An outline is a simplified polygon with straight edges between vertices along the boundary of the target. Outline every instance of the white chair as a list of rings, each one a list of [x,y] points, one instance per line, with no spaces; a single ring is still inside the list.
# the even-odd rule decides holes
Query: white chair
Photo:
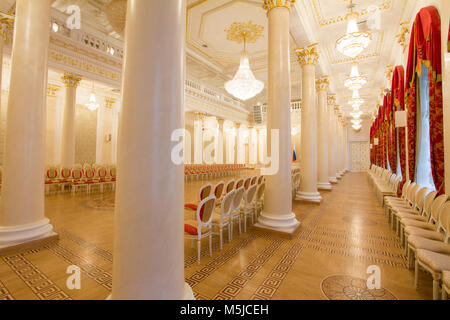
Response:
[[[260,184],[262,185],[258,185],[258,186],[254,202],[255,217],[258,218],[258,216],[263,209],[264,205],[264,197],[265,187],[265,183]]]
[[[247,219],[250,217],[253,225],[254,223],[255,216],[254,201],[257,189],[257,185],[252,185],[246,192],[244,198],[244,202],[241,207],[240,212],[244,220],[244,232],[247,232]]]
[[[184,235],[186,239],[194,241],[197,240],[197,246],[198,264],[200,264],[201,250],[201,240],[204,238],[209,237],[209,252],[212,257],[212,225],[213,213],[215,206],[216,197],[213,194],[202,201],[197,208],[195,220],[191,219],[185,219]]]
[[[230,217],[230,213],[232,209],[233,200],[235,192],[233,189],[232,191],[226,194],[222,202],[220,207],[216,207],[213,216],[212,224],[213,228],[213,234],[219,235],[220,239],[220,250],[222,250],[223,242],[223,229],[228,227],[228,241],[232,240],[231,239]],[[214,227],[220,231],[218,232],[214,232]]]
[[[199,199],[197,203],[185,203],[184,207],[188,209],[195,210],[193,211],[197,210],[198,206],[199,203],[205,199],[210,196],[212,189],[211,183],[210,185],[209,183],[203,186],[202,186],[199,192],[198,199]]]
[[[214,188],[214,194],[216,198],[216,205],[220,205],[222,201],[223,197],[224,183],[225,182],[221,181],[219,183],[218,182]]]
[[[234,223],[237,219],[239,227],[239,235],[241,232],[241,215],[240,210],[245,190],[243,186],[238,189],[235,192],[232,205],[232,209],[230,213],[230,239],[234,238],[233,237],[233,227]]]

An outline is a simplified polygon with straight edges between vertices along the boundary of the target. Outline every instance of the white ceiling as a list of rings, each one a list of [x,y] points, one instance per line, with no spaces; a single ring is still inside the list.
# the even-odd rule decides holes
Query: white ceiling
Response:
[[[250,63],[256,77],[267,83],[267,16],[262,6],[263,0],[187,0],[187,72],[189,76],[223,91],[224,83],[233,76],[238,67],[242,45],[227,40],[225,30],[234,22],[246,22],[251,21],[264,27],[263,35],[256,43],[248,44]],[[297,0],[291,12],[291,65],[292,99],[301,99],[301,68],[294,54],[294,49],[319,42],[321,53],[315,76],[329,75],[331,80],[330,93],[337,93],[337,102],[347,109],[351,109],[347,102],[352,93],[343,86],[344,78],[349,74],[351,61],[335,50],[335,41],[347,31],[345,17],[349,10],[349,0]],[[384,86],[386,66],[393,63],[393,57],[400,51],[395,37],[400,29],[400,22],[410,19],[417,0],[354,0],[354,10],[360,13],[360,28],[371,32],[374,38],[369,46],[358,59],[360,72],[368,78],[368,83],[361,91],[361,95],[367,102],[364,108],[367,112],[376,106],[379,98],[380,88]],[[120,39],[120,32],[108,22],[124,14],[119,4],[126,0],[55,0],[53,6],[62,11],[70,4],[78,4],[82,10],[82,23],[116,39]],[[14,0],[0,0],[0,11],[10,11],[14,9]],[[266,101],[267,90],[264,90],[261,94],[248,102],[249,106]],[[380,25],[376,27],[375,18],[378,13],[380,18]]]

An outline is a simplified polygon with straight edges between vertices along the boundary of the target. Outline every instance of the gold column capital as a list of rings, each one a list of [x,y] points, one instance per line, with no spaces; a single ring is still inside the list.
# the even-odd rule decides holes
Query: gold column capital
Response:
[[[309,65],[315,65],[317,62],[319,58],[319,52],[318,43],[302,48],[295,49],[295,52],[299,61],[302,66]]]
[[[60,86],[48,83],[47,86],[47,96],[50,97],[56,97],[57,90],[58,92],[60,88]]]
[[[117,99],[109,97],[105,97],[104,99],[105,103],[105,108],[109,109],[113,109],[113,106],[117,100]]]
[[[15,16],[12,14],[10,14],[0,11],[0,36],[4,39],[2,40],[7,41],[8,39],[7,34],[8,36],[8,29],[13,28]]]
[[[328,88],[330,83],[329,78],[327,75],[316,80],[316,90],[319,91],[326,91]]]
[[[333,93],[333,95],[328,95],[327,98],[327,105],[330,106],[335,106],[336,102],[336,97]]]
[[[386,77],[390,82],[391,78],[392,74],[393,74],[394,66],[392,65],[388,65],[387,67],[386,65],[386,69],[385,73]]]
[[[82,78],[80,75],[65,71],[61,78],[63,81],[66,87],[70,87],[77,88],[78,85]]]
[[[270,11],[275,8],[282,7],[287,8],[289,11],[291,7],[295,2],[297,0],[264,0],[263,8],[267,11],[267,13],[268,15]]]

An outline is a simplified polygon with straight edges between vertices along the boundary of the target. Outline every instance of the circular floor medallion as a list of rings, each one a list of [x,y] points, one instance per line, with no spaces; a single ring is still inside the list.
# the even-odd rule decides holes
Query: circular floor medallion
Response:
[[[331,300],[398,300],[391,292],[383,288],[371,290],[367,288],[366,279],[363,279],[346,275],[333,275],[326,278],[322,281],[321,288],[324,295]]]
[[[100,196],[92,198],[83,202],[84,206],[90,209],[99,210],[114,210],[115,196],[113,195],[108,195],[104,196]]]

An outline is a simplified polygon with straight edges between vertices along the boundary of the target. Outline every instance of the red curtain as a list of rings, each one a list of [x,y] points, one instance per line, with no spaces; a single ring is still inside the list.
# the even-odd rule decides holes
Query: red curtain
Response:
[[[391,94],[392,112],[398,111],[402,111],[405,109],[404,98],[404,70],[403,66],[397,66],[394,70],[392,82]],[[406,178],[406,132],[405,128],[398,128],[398,144],[400,163],[401,173],[403,177],[403,184]],[[393,116],[393,122],[395,119]]]
[[[397,142],[395,125],[394,118],[394,114],[393,105],[391,97],[391,93],[389,93],[386,98],[387,108],[386,119],[387,117],[387,123],[388,151],[388,155],[389,165],[391,169],[392,173],[397,174]]]
[[[422,63],[428,67],[429,73],[430,144],[431,164],[432,173],[435,186],[441,194],[445,192],[444,181],[444,152],[443,129],[442,75],[441,56],[441,40],[440,19],[438,11],[435,7],[431,6],[420,10],[413,25],[409,49],[408,62],[406,74],[406,101],[408,108],[408,141],[409,171],[411,180],[415,178],[416,135],[417,85],[416,83],[417,79],[416,74],[420,76],[422,69]]]

